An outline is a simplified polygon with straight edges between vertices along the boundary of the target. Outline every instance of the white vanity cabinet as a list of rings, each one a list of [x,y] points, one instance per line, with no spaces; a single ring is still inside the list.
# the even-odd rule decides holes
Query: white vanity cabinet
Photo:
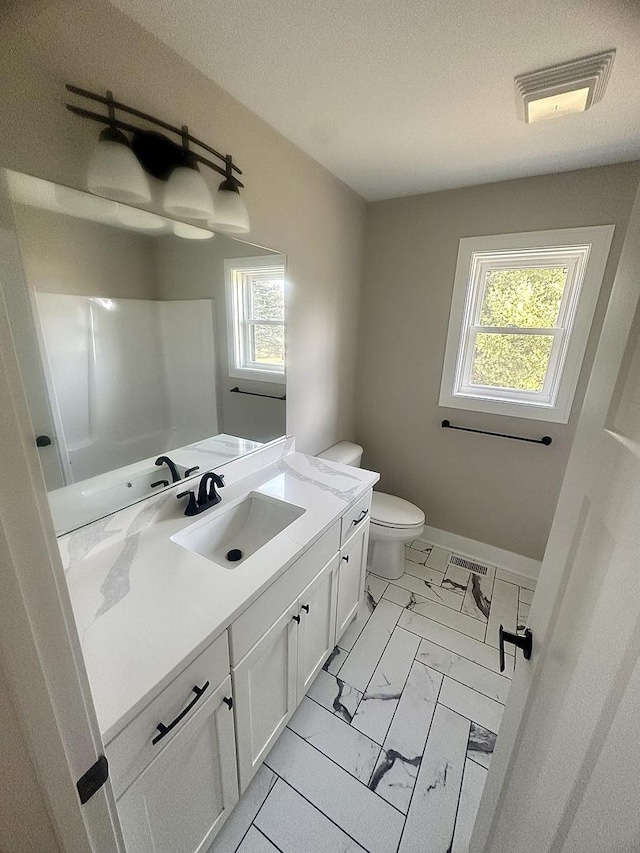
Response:
[[[244,791],[290,718],[335,644],[335,616],[338,558],[337,553],[279,617],[271,627],[232,669],[235,701],[238,766],[240,790]],[[273,603],[259,599],[248,611],[254,610],[256,617]]]
[[[118,808],[127,850],[131,853],[199,853],[207,848],[238,799],[235,747],[234,718],[227,701],[231,695],[231,680],[228,676],[196,712],[160,754],[154,759],[118,801]]]

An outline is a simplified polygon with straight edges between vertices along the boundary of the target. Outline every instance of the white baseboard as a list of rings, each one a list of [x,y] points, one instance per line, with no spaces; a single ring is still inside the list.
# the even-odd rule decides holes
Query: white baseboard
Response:
[[[421,538],[430,543],[465,556],[474,557],[512,573],[537,581],[539,574],[541,563],[530,558],[493,546],[436,528],[425,525],[424,532]]]

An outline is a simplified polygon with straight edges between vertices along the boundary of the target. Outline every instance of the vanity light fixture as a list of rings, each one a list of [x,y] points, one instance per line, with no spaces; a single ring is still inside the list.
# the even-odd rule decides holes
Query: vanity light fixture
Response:
[[[166,183],[163,205],[168,215],[208,221],[209,226],[232,233],[247,233],[250,229],[248,213],[238,191],[244,186],[237,176],[242,174],[230,155],[223,155],[190,134],[186,126],[176,127],[115,100],[110,90],[104,96],[67,84],[67,91],[107,106],[107,116],[72,104],[65,104],[72,113],[109,126],[100,134],[100,141],[89,165],[88,186],[90,192],[120,201],[147,204],[151,201],[151,192],[145,172]],[[180,137],[180,144],[156,131],[145,130],[116,117],[116,110],[126,113]],[[199,169],[202,164],[223,176],[215,202]],[[197,146],[213,157],[213,161],[192,149],[190,145]],[[131,134],[130,141],[124,132]]]
[[[173,225],[173,232],[175,236],[186,239],[201,240],[210,239],[214,237],[214,232],[185,223],[181,222],[175,222]]]
[[[515,80],[517,106],[519,117],[528,123],[585,111],[603,98],[608,81],[616,52],[614,48],[605,52],[518,76]]]

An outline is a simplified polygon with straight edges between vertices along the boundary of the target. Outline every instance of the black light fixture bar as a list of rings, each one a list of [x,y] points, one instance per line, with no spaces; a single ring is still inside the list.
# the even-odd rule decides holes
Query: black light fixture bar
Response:
[[[69,92],[106,105],[111,113],[116,109],[134,116],[155,125],[180,137],[181,141],[185,139],[203,149],[223,161],[224,167],[212,162],[194,151],[189,151],[191,157],[227,178],[231,178],[238,187],[245,187],[232,173],[242,174],[242,170],[233,162],[231,155],[224,155],[184,130],[115,100],[111,97],[97,94],[66,83],[66,88]],[[116,118],[112,115],[104,115],[67,103],[67,109],[77,115],[113,127],[133,133],[141,133],[141,128]]]

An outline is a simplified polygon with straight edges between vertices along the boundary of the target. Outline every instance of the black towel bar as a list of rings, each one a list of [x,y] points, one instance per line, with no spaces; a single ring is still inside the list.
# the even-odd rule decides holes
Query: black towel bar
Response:
[[[230,388],[230,393],[235,393],[252,396],[262,397],[275,400],[284,401],[286,400],[286,394],[281,396],[277,396],[259,393],[253,392],[249,392],[241,390],[237,386],[231,389]]]
[[[549,436],[544,436],[540,439],[529,438],[476,429],[453,425],[447,420],[443,420],[441,424],[442,428],[458,430],[499,437],[526,442],[540,444],[547,446],[551,445],[553,439]]]

